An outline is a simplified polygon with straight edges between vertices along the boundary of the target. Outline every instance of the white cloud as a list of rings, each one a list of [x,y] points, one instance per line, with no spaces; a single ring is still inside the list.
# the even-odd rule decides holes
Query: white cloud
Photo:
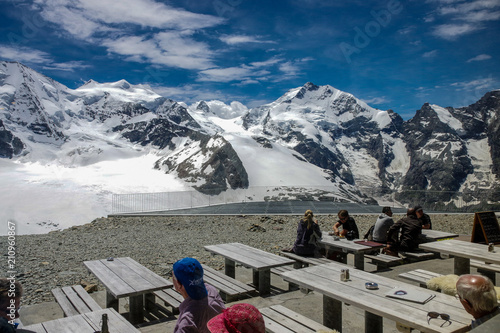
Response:
[[[45,66],[43,66],[44,69],[51,70],[64,71],[71,72],[79,69],[83,69],[91,67],[91,66],[86,64],[81,61],[69,61],[71,62],[59,63],[55,63]]]
[[[496,0],[483,0],[465,1],[443,0],[428,1],[438,3],[438,7],[434,14],[448,21],[448,23],[437,25],[434,30],[433,34],[441,38],[452,40],[462,36],[484,28],[484,24],[489,21],[495,21],[500,19],[500,5],[500,1]],[[426,21],[430,23],[435,19]]]
[[[256,70],[252,67],[243,65],[238,67],[221,68],[217,68],[205,70],[199,73],[198,81],[207,81],[224,82],[239,81],[243,81],[247,80],[251,78],[256,78],[267,75],[271,72],[264,70]]]
[[[68,32],[78,38],[86,38],[96,33],[101,33],[103,28],[120,24],[131,24],[144,27],[182,29],[199,29],[216,26],[225,20],[215,16],[193,13],[182,9],[178,9],[153,0],[73,0],[69,1],[53,0],[35,0],[42,10],[41,14],[44,18],[59,25]]]
[[[206,43],[195,40],[193,36],[196,30],[215,26],[224,22],[224,18],[190,12],[183,9],[178,9],[155,0],[71,0],[67,1],[57,0],[34,0],[41,11],[40,15],[46,20],[58,25],[67,33],[74,37],[96,45],[103,45],[108,48],[109,52],[125,56],[127,61],[145,62],[172,67],[187,69],[205,69],[213,67],[211,58],[214,54]],[[147,28],[145,32],[139,32],[138,28]],[[160,28],[162,32],[154,32]],[[133,31],[136,35],[132,36]]]
[[[26,47],[18,47],[14,48],[9,46],[0,45],[0,58],[25,63],[33,63],[37,64],[50,63],[53,61],[51,57],[48,53]]]
[[[384,96],[382,97],[374,97],[370,99],[362,99],[362,101],[369,105],[377,105],[381,104],[388,103],[391,101]]]
[[[422,56],[425,58],[432,58],[436,56],[437,56],[438,52],[437,50],[431,50],[433,51],[425,52]]]
[[[220,40],[227,44],[232,45],[247,43],[276,43],[273,41],[259,39],[261,38],[258,36],[236,35],[226,35],[221,37],[220,36]]]
[[[494,89],[495,85],[497,84],[495,80],[493,78],[489,77],[490,78],[483,78],[470,81],[462,82],[456,82],[451,84],[451,86],[456,88],[457,91],[459,91],[484,90],[482,89],[490,90]]]
[[[471,33],[477,30],[481,29],[481,27],[477,25],[467,24],[443,24],[435,27],[433,34],[438,37],[449,40],[454,40],[463,35]]]
[[[212,53],[206,43],[198,42],[187,36],[172,32],[158,33],[152,37],[147,39],[139,36],[129,36],[116,39],[108,39],[103,41],[103,45],[108,47],[109,51],[122,55],[127,56],[129,61],[146,62],[187,69],[206,69],[214,66],[213,65],[210,58]]]
[[[467,59],[468,64],[469,62],[480,61],[488,60],[492,58],[490,55],[485,54],[481,54],[479,55],[468,60]]]

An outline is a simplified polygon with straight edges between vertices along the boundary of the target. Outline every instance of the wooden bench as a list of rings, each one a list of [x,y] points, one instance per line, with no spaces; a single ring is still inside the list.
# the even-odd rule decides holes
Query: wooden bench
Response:
[[[436,258],[436,254],[432,252],[424,252],[419,251],[415,252],[401,252],[402,255],[410,262],[412,262],[424,260]]]
[[[237,280],[226,275],[222,272],[216,270],[208,266],[202,264],[204,272],[204,281],[218,289],[222,297],[226,302],[230,302],[234,300],[240,299],[256,292],[255,288]]]
[[[265,308],[259,309],[264,319],[266,328],[266,332],[279,333],[314,333],[320,330],[331,331],[331,329],[291,310],[281,305],[276,305]]]
[[[416,269],[418,270],[415,270],[404,273],[399,274],[399,277],[407,279],[418,283],[422,287],[427,288],[427,281],[435,277],[442,276],[442,274],[420,269]]]
[[[378,271],[380,268],[385,268],[403,263],[404,260],[402,258],[388,255],[387,254],[383,254],[373,255],[365,254],[364,257],[370,259],[372,264],[376,264],[377,268]]]
[[[296,263],[294,264],[294,268],[298,268],[307,267],[310,265],[317,265],[334,262],[334,261],[326,258],[324,258],[306,257],[297,255],[297,254],[289,252],[285,252],[281,251],[280,255],[296,260]]]
[[[500,273],[500,265],[496,264],[492,264],[486,263],[482,261],[471,259],[470,262],[470,266],[476,268],[478,272],[479,273],[490,278],[490,279],[496,286],[496,273]]]
[[[162,290],[156,291],[152,294],[164,302],[164,305],[171,307],[171,312],[174,316],[179,313],[179,306],[184,300],[183,296],[179,293],[173,288],[170,288]],[[152,302],[151,304],[154,304],[154,296],[152,299],[150,294],[146,296],[146,300]]]
[[[56,301],[59,305],[63,311],[65,317],[81,314],[94,311],[103,309],[98,304],[84,289],[81,285],[75,285],[73,286],[68,286],[60,288],[56,288],[51,291]]]

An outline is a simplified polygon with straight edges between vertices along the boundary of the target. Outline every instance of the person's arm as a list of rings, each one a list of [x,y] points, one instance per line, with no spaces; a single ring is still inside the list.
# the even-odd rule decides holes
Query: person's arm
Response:
[[[322,237],[322,233],[321,231],[317,220],[315,220],[313,226],[313,230],[321,237]]]
[[[399,220],[399,221],[395,223],[391,226],[387,232],[387,243],[388,245],[392,245],[397,238],[397,235],[402,225],[402,220]],[[394,238],[393,236],[395,233],[396,237]]]
[[[359,231],[354,219],[352,217],[352,228],[355,233],[355,238],[359,238],[357,239],[361,238],[359,236]]]
[[[296,239],[295,244],[301,244],[304,232],[305,232],[303,223],[299,222],[298,224],[297,231],[297,235]]]
[[[338,226],[339,228],[341,224],[340,222],[336,222],[333,226],[334,234],[338,236],[339,236],[339,231]]]

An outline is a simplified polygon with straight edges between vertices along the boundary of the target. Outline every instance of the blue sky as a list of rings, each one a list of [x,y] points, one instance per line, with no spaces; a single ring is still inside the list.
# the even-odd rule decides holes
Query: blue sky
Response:
[[[465,106],[477,101],[485,92],[500,88],[500,0],[461,1],[457,0],[382,1],[292,0],[216,0],[212,1],[188,0],[181,1],[137,0],[0,0],[0,59],[18,61],[72,88],[77,88],[90,78],[101,83],[125,79],[133,84],[146,83],[161,95],[190,104],[199,100],[217,99],[229,103],[235,100],[252,107],[274,101],[288,90],[310,82],[320,85],[329,85],[352,94],[380,110],[392,109],[407,120],[426,102],[443,106]]]

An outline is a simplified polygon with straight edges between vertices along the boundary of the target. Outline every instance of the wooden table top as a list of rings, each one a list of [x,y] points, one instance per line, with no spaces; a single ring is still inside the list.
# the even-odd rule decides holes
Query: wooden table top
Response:
[[[428,241],[429,240],[433,241],[436,240],[441,240],[453,238],[460,236],[458,234],[440,231],[432,229],[422,229],[422,233]]]
[[[226,258],[250,268],[257,270],[263,270],[284,265],[293,264],[295,260],[273,254],[241,243],[225,243],[227,244],[210,245],[204,247],[207,251],[224,256]]]
[[[106,313],[108,316],[108,323],[109,331],[112,332],[131,333],[140,332],[114,309],[109,308],[78,315],[72,316],[23,327],[17,331],[21,332],[26,331],[40,333],[52,333],[69,332],[90,333],[94,333],[101,330],[101,326],[102,314]]]
[[[98,279],[114,297],[118,298],[143,294],[147,292],[173,287],[173,283],[158,275],[135,261],[128,256],[123,258],[114,258],[111,262],[106,259],[90,261],[85,261],[84,264]]]
[[[495,246],[495,252],[488,252],[488,245],[458,240],[451,239],[453,240],[446,240],[435,242],[420,244],[419,248],[426,250],[431,251],[454,255],[454,256],[479,260],[489,263],[496,264],[500,264],[500,249]]]
[[[330,263],[282,273],[284,280],[297,284],[301,287],[313,290],[339,301],[347,303],[379,316],[393,320],[424,332],[464,332],[468,330],[472,317],[465,311],[460,303],[455,297],[432,291],[402,282],[356,269],[350,269],[350,280],[346,282],[340,281],[340,270],[346,267],[336,263]],[[416,290],[436,295],[433,299],[423,304],[388,297],[384,295],[395,288],[406,290]],[[427,313],[431,311],[449,314],[451,318],[451,323],[445,323],[442,328],[443,320],[439,319],[433,319],[428,323]],[[379,290],[368,290],[365,286],[366,282],[378,282]]]
[[[386,245],[380,243],[380,246],[369,246],[361,244],[356,242],[361,241],[358,239],[351,241],[344,238],[340,238],[336,241],[333,236],[324,233],[321,240],[319,240],[319,243],[325,245],[329,247],[333,247],[341,249],[343,252],[356,253],[364,252],[382,248]]]

